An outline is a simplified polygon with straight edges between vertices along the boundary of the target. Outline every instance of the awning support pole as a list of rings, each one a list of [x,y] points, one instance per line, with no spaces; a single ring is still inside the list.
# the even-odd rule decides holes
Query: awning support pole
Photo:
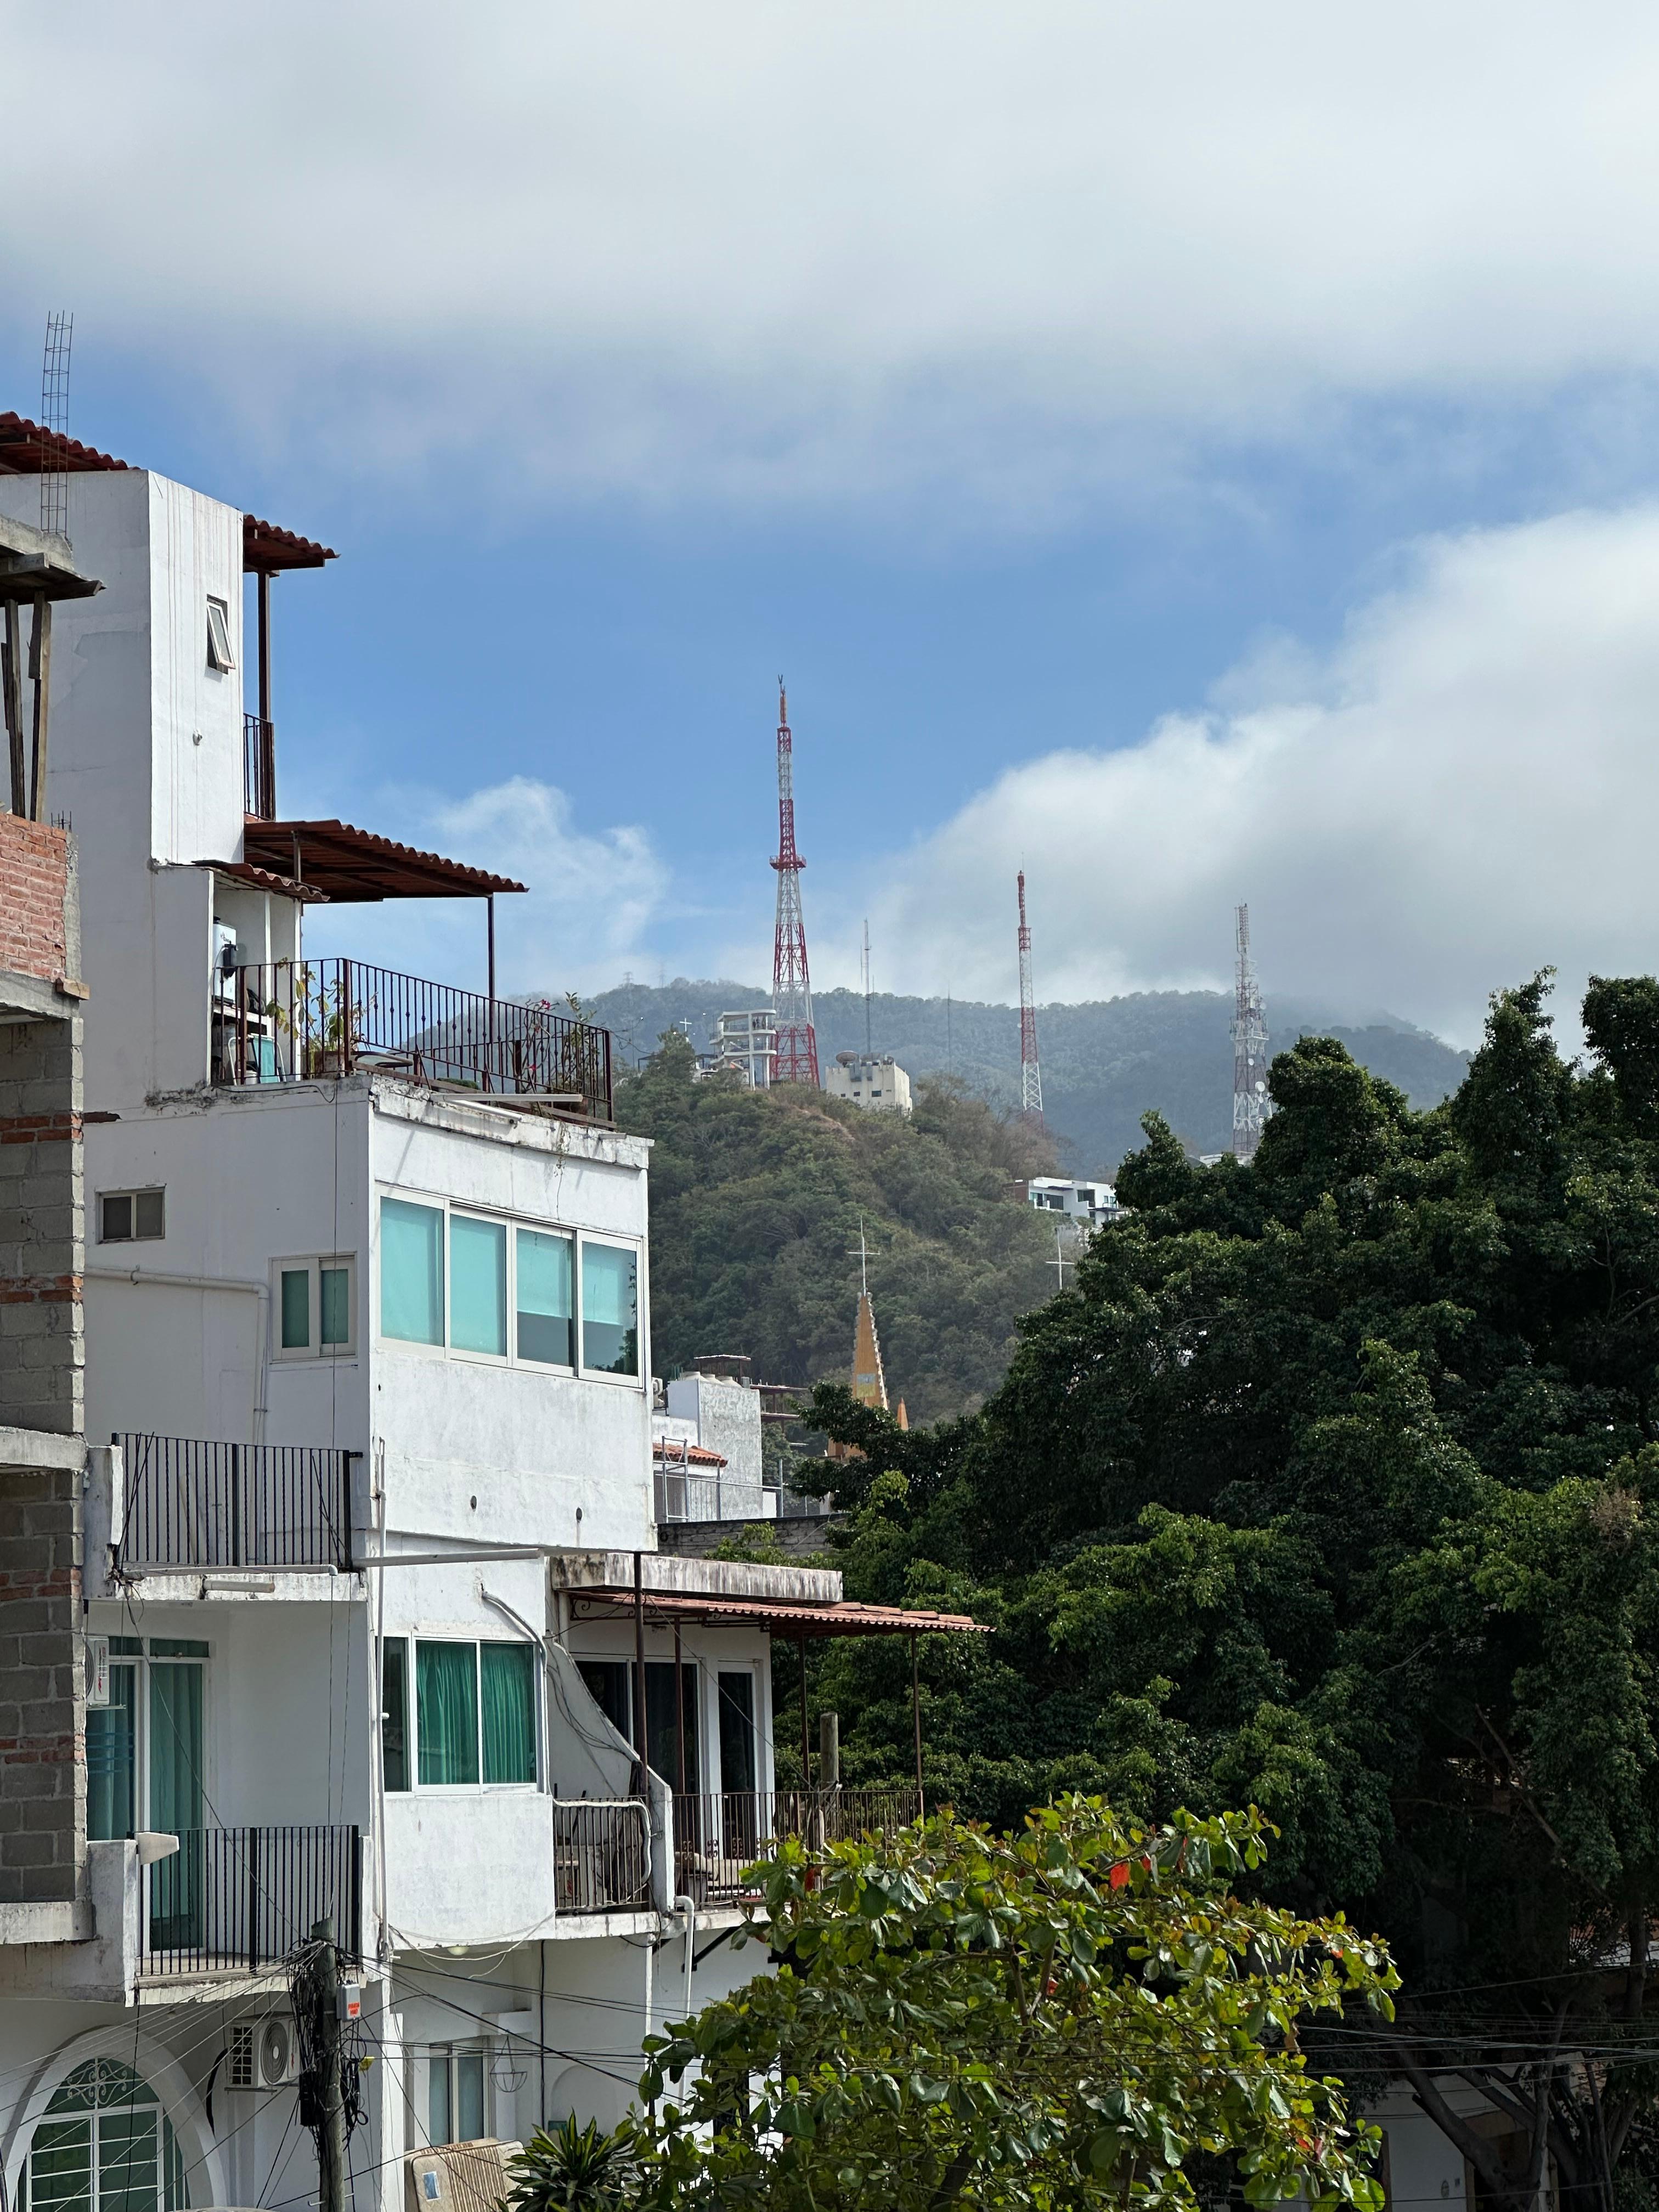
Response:
[[[806,1639],[804,1631],[797,1638],[800,1669],[799,1710],[803,1791],[810,1790],[811,1785],[811,1776],[806,1670]]]
[[[910,1636],[913,1717],[915,1774],[919,1819],[926,1819],[926,1808],[922,1761],[922,1736],[919,1692],[918,1636],[913,1632]]]
[[[647,1760],[644,1617],[642,1580],[642,1553],[636,1549],[634,1554],[634,1602],[635,1643],[635,1744],[638,1772],[638,1794],[642,1799],[648,1796],[647,1773]]]
[[[258,673],[258,714],[260,720],[268,725],[271,722],[270,624],[270,571],[261,568],[257,574]]]

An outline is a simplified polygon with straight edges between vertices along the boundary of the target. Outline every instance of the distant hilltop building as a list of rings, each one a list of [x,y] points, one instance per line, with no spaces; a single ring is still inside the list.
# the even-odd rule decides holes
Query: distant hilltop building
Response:
[[[1119,1204],[1114,1186],[1109,1182],[1037,1176],[1024,1185],[1028,1203],[1035,1209],[1060,1216],[1080,1229],[1097,1229],[1120,1218],[1127,1210]]]
[[[911,1083],[908,1073],[890,1056],[842,1051],[828,1070],[824,1087],[830,1095],[842,1097],[866,1109],[897,1112],[908,1117],[912,1110]]]
[[[773,1081],[777,1045],[777,1015],[772,1007],[720,1013],[717,1020],[712,1051],[700,1058],[697,1073],[701,1077],[720,1073],[737,1073],[750,1088],[769,1088]]]

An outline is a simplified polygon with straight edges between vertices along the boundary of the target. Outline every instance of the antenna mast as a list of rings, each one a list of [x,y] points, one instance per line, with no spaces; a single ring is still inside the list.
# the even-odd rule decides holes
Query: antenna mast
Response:
[[[1236,910],[1236,1008],[1231,1030],[1234,1054],[1232,1152],[1242,1162],[1254,1157],[1272,1109],[1267,1090],[1268,1035],[1262,998],[1250,955],[1248,904],[1240,904]]]
[[[863,971],[866,1027],[866,1060],[872,1057],[872,990],[869,926],[867,917],[864,923],[863,951]]]
[[[43,360],[40,424],[52,437],[52,442],[67,438],[69,383],[73,326],[73,314],[56,310],[48,314]],[[47,467],[44,454],[40,482],[40,528],[46,532],[67,538],[68,503],[68,472],[64,467]]]
[[[1030,933],[1026,916],[1024,870],[1018,876],[1018,971],[1020,1000],[1022,1109],[1025,1115],[1040,1121],[1043,1113],[1032,980]]]
[[[770,864],[778,873],[773,992],[777,1022],[774,1081],[805,1084],[816,1090],[820,1084],[799,879],[805,863],[795,847],[793,785],[793,738],[787,716],[787,698],[781,678],[777,753],[780,823],[780,852]]]

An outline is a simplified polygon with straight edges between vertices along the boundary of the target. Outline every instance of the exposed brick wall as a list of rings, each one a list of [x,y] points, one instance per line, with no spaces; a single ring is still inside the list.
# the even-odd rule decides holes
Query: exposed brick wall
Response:
[[[84,1686],[78,1637],[83,1527],[80,1472],[0,1468],[0,1902],[54,1902],[76,1899],[84,1878],[87,1824]]]
[[[31,822],[8,811],[0,813],[0,968],[54,981],[71,973],[70,933],[64,919],[70,872],[70,842],[67,831],[46,824]]]

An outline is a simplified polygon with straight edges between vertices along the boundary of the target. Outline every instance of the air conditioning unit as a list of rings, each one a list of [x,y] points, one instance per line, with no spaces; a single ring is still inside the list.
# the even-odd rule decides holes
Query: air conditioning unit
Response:
[[[261,2018],[233,2022],[229,2035],[227,2087],[235,2090],[269,2091],[295,2081],[301,2070],[297,2028],[290,2016],[275,2014]]]

